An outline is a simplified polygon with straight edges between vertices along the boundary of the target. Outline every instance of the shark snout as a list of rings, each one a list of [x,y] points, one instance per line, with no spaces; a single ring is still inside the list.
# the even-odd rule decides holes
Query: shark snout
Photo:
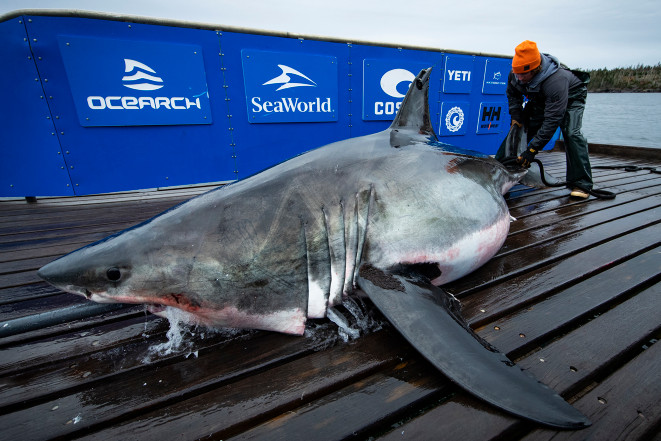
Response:
[[[64,291],[71,291],[64,288],[66,287],[64,286],[71,285],[71,277],[67,275],[67,272],[59,260],[56,260],[44,266],[37,271],[37,275],[42,279],[52,285]]]
[[[59,274],[57,268],[58,265],[56,265],[57,261],[55,261],[41,267],[37,272],[37,275],[42,279],[49,283],[54,284],[58,279]]]
[[[57,260],[44,266],[37,271],[37,275],[42,279],[50,284],[63,291],[83,296],[89,299],[91,298],[92,294],[88,289],[76,285],[74,280],[75,278],[71,273],[66,271],[63,264],[58,260]]]

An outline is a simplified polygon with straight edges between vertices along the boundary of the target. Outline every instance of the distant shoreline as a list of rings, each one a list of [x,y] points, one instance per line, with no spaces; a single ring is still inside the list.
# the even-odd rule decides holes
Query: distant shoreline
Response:
[[[590,80],[588,84],[588,92],[599,93],[652,93],[661,92],[661,63],[654,66],[645,66],[641,65],[629,67],[612,69],[600,69],[586,70],[590,75]]]
[[[588,89],[589,94],[590,93],[661,93],[661,89],[641,90],[630,90],[626,89],[622,90],[618,89],[618,90],[609,89],[597,90],[592,90]]]

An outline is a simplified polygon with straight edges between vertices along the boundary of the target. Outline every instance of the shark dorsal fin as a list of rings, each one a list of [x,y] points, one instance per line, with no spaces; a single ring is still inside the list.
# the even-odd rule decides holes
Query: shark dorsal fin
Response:
[[[398,112],[390,127],[391,130],[397,130],[414,131],[419,134],[430,136],[435,140],[437,139],[431,123],[429,111],[428,98],[429,81],[431,73],[431,67],[422,70],[413,81],[406,95],[403,100]]]

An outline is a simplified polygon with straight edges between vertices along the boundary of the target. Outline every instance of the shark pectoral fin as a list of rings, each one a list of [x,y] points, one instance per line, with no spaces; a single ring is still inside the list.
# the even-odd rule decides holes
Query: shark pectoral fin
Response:
[[[524,418],[553,427],[577,429],[589,426],[590,421],[553,391],[524,372],[504,355],[493,348],[474,334],[459,315],[456,300],[439,288],[432,285],[425,279],[386,272],[369,266],[363,266],[359,272],[358,285],[400,333],[429,361],[454,382],[472,394],[503,410]]]

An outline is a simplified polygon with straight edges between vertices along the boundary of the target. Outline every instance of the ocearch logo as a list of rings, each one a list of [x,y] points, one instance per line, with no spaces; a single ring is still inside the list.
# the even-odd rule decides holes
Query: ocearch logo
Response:
[[[409,88],[411,83],[415,78],[415,74],[405,69],[397,68],[388,71],[381,77],[380,84],[382,91],[391,97],[400,99],[405,97],[405,93],[401,93],[398,88],[401,83],[408,83]],[[399,109],[401,105],[401,101],[396,102],[392,101],[375,101],[374,106],[374,115],[394,115]]]
[[[270,100],[262,101],[262,97],[254,96],[251,100],[253,107],[251,112],[256,113],[332,113],[331,101],[331,97],[316,97],[311,100],[303,100],[299,97],[283,97],[277,100]],[[276,84],[281,84],[275,91],[299,87],[317,87],[317,83],[306,75],[291,67],[283,64],[278,64],[281,74],[263,83],[262,86],[268,86]]]
[[[201,110],[201,105],[199,95],[190,98],[186,97],[144,96],[87,96],[87,103],[90,109],[97,110],[109,109],[114,110],[140,110],[144,108],[174,110],[186,110],[192,107]],[[124,58],[125,73],[131,75],[125,75],[122,79],[123,86],[133,89],[143,91],[150,91],[159,89],[165,86],[162,78],[155,75],[156,71],[145,64],[135,60]]]
[[[144,64],[135,60],[129,59],[124,59],[125,65],[125,73],[129,74],[132,73],[132,75],[125,75],[122,79],[124,86],[132,89],[145,91],[152,90],[156,90],[163,87],[163,81],[160,77],[150,74],[156,74],[156,71]]]
[[[445,123],[448,130],[452,132],[456,132],[462,127],[464,120],[464,113],[460,107],[456,106],[450,109],[446,115],[445,119]]]

